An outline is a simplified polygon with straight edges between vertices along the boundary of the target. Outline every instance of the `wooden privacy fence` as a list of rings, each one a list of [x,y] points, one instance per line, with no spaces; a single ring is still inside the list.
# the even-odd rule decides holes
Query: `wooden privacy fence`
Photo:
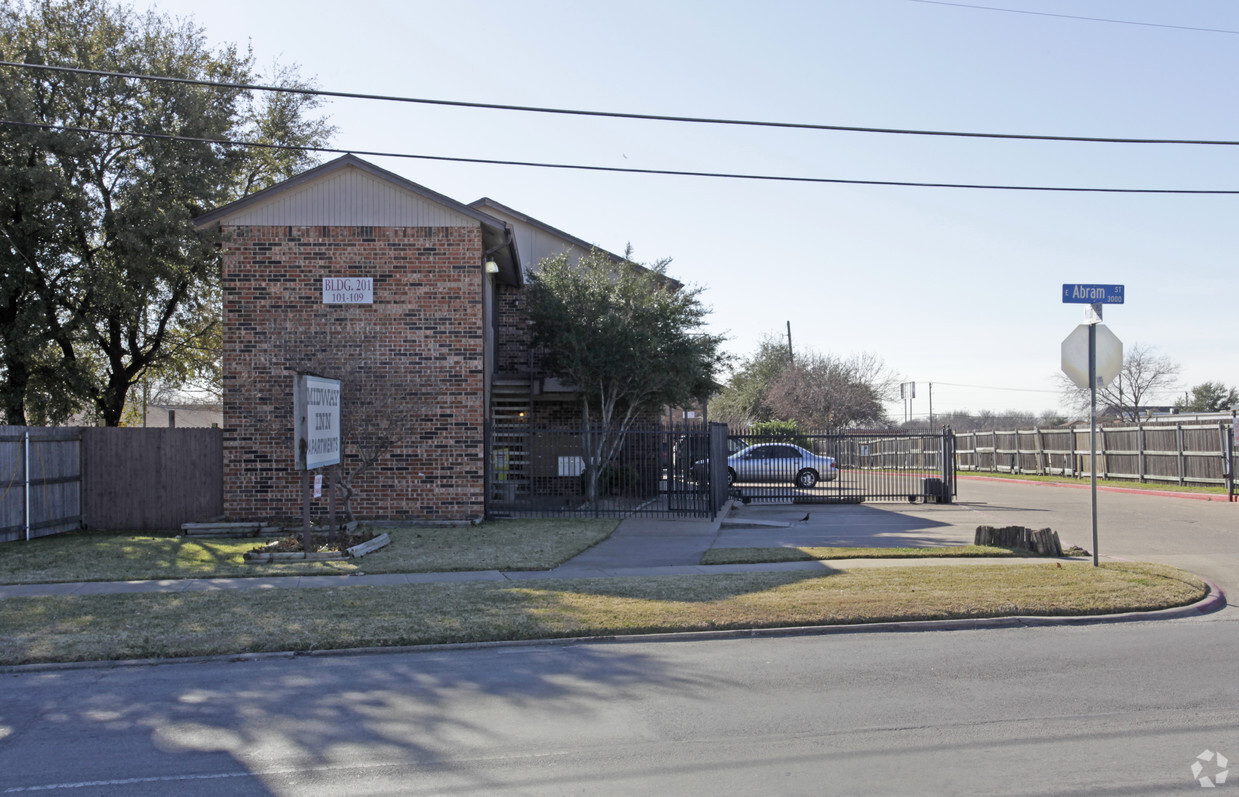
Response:
[[[78,528],[81,523],[81,430],[74,428],[56,428],[0,426],[0,542],[25,540]]]
[[[222,515],[222,430],[215,428],[110,428],[76,427],[60,428],[0,426],[0,542],[28,539],[85,527],[96,530],[160,530],[177,528],[184,522],[206,520]]]
[[[144,530],[175,529],[185,522],[208,520],[223,515],[222,430],[217,428],[98,428],[83,428],[83,519],[85,527],[94,530]]]
[[[1185,485],[1194,484],[1233,487],[1235,456],[1234,430],[1230,421],[1210,424],[1163,424],[1097,428],[1098,477]],[[959,470],[1084,477],[1090,476],[1090,433],[1088,428],[956,433]]]

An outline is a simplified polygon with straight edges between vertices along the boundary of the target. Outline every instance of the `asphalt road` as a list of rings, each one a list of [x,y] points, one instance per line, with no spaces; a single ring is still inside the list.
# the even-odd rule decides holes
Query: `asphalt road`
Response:
[[[1236,620],[1204,619],[1164,623],[662,643],[591,644],[215,663],[9,675],[0,679],[0,794],[215,795],[876,794],[1164,794],[1199,791],[1189,767],[1205,749],[1239,759],[1239,685],[1235,679]]]
[[[1230,608],[1198,619],[1113,625],[857,634],[679,642],[644,641],[210,662],[149,667],[9,671],[0,676],[0,795],[675,794],[1026,794],[1131,795],[1199,792],[1191,767],[1208,750],[1200,776],[1219,777],[1216,752],[1239,762],[1239,610]],[[1204,573],[1239,595],[1239,505],[1109,494],[1101,503],[1102,554],[1171,562]],[[892,541],[914,534],[930,541],[967,533],[981,523],[1056,527],[1067,544],[1089,545],[1088,491],[964,481],[959,504],[876,507],[871,537]],[[841,518],[813,511],[812,525],[848,535]],[[1239,789],[1239,773],[1221,788]]]

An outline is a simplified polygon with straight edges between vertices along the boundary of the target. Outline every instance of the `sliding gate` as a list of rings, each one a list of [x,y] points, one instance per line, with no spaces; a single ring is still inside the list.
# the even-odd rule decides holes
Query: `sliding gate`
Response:
[[[952,503],[955,495],[955,436],[948,428],[939,432],[922,434],[851,432],[763,435],[737,430],[729,430],[733,453],[727,460],[731,495],[745,502],[848,503],[884,501]]]

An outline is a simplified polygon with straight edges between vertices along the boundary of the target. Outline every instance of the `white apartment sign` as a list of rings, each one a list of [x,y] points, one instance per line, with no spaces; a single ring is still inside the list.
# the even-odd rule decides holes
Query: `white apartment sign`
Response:
[[[298,374],[295,378],[294,409],[295,419],[295,443],[296,466],[298,470],[310,470],[339,464],[341,460],[340,419],[341,405],[341,380],[323,378],[306,374]]]
[[[323,277],[322,282],[322,304],[373,304],[373,278],[355,277]]]

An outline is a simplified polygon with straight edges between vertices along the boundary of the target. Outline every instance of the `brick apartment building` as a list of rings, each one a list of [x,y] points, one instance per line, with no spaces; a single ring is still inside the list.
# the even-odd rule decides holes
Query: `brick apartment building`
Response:
[[[590,248],[586,242],[486,198],[466,206],[353,156],[343,156],[271,188],[200,216],[199,226],[219,225],[223,237],[224,503],[227,519],[291,518],[300,515],[300,475],[294,468],[293,381],[297,370],[345,379],[345,397],[370,406],[366,424],[400,423],[412,429],[359,481],[353,509],[359,518],[456,520],[485,514],[485,420],[571,423],[577,412],[573,393],[539,368],[532,350],[523,292],[527,267],[564,250],[578,257]],[[337,292],[328,289],[342,285],[360,290]]]

